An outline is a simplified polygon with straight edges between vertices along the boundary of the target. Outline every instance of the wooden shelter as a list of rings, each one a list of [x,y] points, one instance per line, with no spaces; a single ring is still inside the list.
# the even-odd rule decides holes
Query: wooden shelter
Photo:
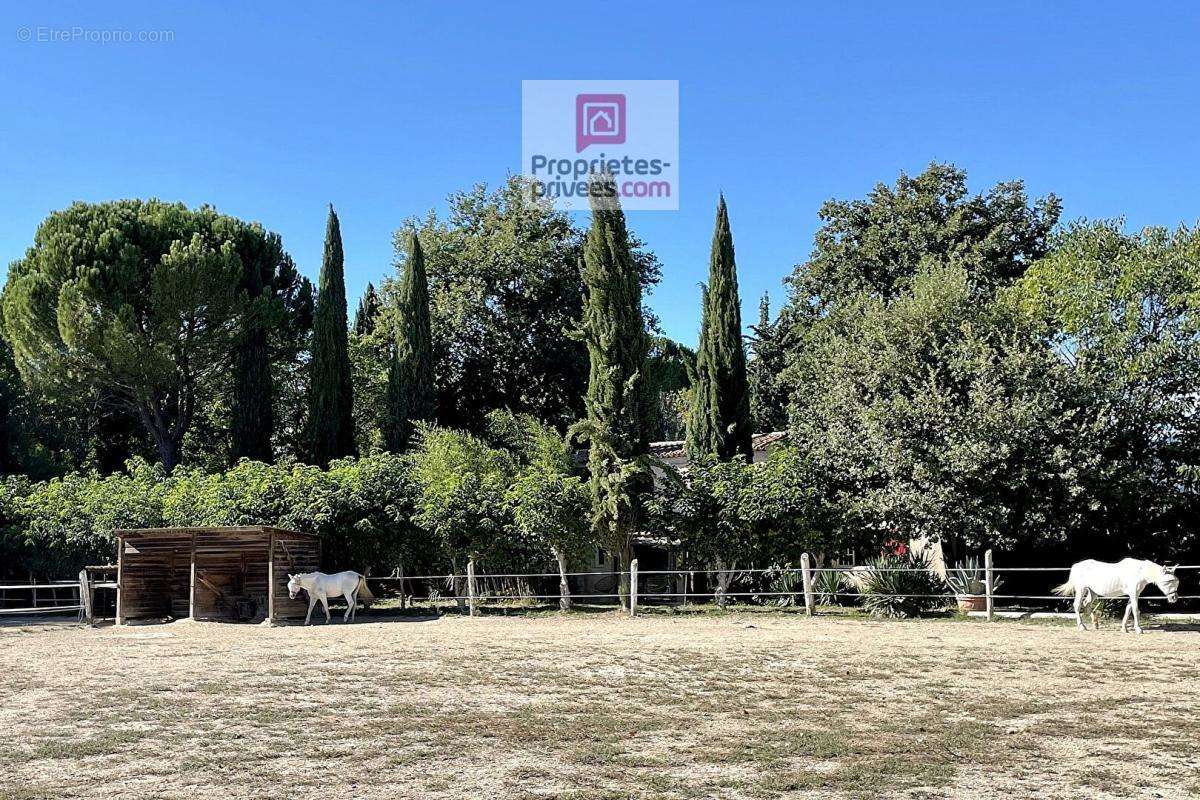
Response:
[[[307,603],[289,598],[287,588],[288,574],[318,570],[321,552],[319,537],[312,534],[260,526],[244,527],[206,527],[115,530],[118,541],[116,617],[117,624],[139,619],[185,618],[236,621],[273,620],[303,617],[307,611]]]

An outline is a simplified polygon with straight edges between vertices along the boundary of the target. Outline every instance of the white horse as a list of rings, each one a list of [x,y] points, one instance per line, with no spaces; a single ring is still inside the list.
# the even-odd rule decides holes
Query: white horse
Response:
[[[320,572],[303,573],[289,576],[287,587],[290,598],[295,599],[302,588],[308,593],[309,605],[305,625],[311,624],[311,615],[318,600],[322,603],[327,619],[327,625],[331,621],[328,599],[341,596],[347,599],[347,609],[344,615],[344,623],[353,620],[360,596],[365,606],[375,599],[366,584],[365,576],[353,571],[344,571],[331,575]]]
[[[1115,564],[1088,559],[1072,565],[1068,581],[1054,589],[1054,593],[1065,596],[1075,594],[1074,609],[1079,630],[1087,630],[1080,611],[1084,605],[1100,598],[1127,596],[1128,600],[1121,628],[1127,633],[1130,614],[1132,613],[1135,633],[1142,633],[1138,603],[1138,596],[1148,584],[1153,583],[1163,592],[1169,602],[1173,603],[1177,601],[1179,581],[1174,573],[1175,567],[1163,567],[1150,561],[1127,558]],[[1099,628],[1098,612],[1093,608],[1092,617],[1094,628]]]

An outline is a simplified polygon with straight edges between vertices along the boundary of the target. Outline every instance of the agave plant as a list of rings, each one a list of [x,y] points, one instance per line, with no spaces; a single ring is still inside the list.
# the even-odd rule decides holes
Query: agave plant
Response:
[[[968,557],[947,570],[946,581],[956,595],[963,596],[982,595],[986,593],[985,572],[976,557]],[[993,594],[997,593],[1004,580],[993,573],[993,583],[992,590]]]
[[[875,615],[898,618],[905,618],[946,606],[946,599],[943,595],[947,587],[940,577],[932,570],[929,556],[908,551],[902,555],[886,554],[870,563],[867,569],[856,573],[856,582],[861,588],[863,606]]]

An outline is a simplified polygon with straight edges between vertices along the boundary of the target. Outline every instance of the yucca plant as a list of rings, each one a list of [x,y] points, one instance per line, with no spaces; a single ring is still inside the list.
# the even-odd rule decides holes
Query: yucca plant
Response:
[[[763,573],[767,594],[759,599],[766,605],[785,607],[799,604],[798,596],[803,594],[802,577],[800,571],[792,571],[788,564],[781,567],[772,568]]]
[[[910,551],[902,555],[884,555],[869,564],[869,568],[861,573],[861,578],[858,582],[861,588],[863,606],[876,616],[903,618],[913,616],[946,606],[946,599],[943,595],[947,588],[942,579],[932,571],[930,558],[925,554],[915,554]]]
[[[818,604],[827,605],[837,605],[839,601],[839,594],[843,587],[843,573],[839,571],[822,571],[814,573],[814,590]]]

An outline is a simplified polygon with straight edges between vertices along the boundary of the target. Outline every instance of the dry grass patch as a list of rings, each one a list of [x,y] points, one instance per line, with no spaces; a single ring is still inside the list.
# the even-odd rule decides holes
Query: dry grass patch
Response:
[[[9,736],[0,745],[0,797],[241,797],[285,793],[292,798],[639,798],[956,798],[1193,797],[1200,740],[1200,679],[1191,658],[1200,636],[1190,630],[1126,637],[1115,631],[1084,635],[1058,626],[941,621],[882,622],[776,614],[658,615],[633,621],[614,614],[539,614],[459,618],[274,629],[216,624],[177,624],[151,629],[169,636],[137,637],[122,629],[43,629],[0,638],[0,719]]]

